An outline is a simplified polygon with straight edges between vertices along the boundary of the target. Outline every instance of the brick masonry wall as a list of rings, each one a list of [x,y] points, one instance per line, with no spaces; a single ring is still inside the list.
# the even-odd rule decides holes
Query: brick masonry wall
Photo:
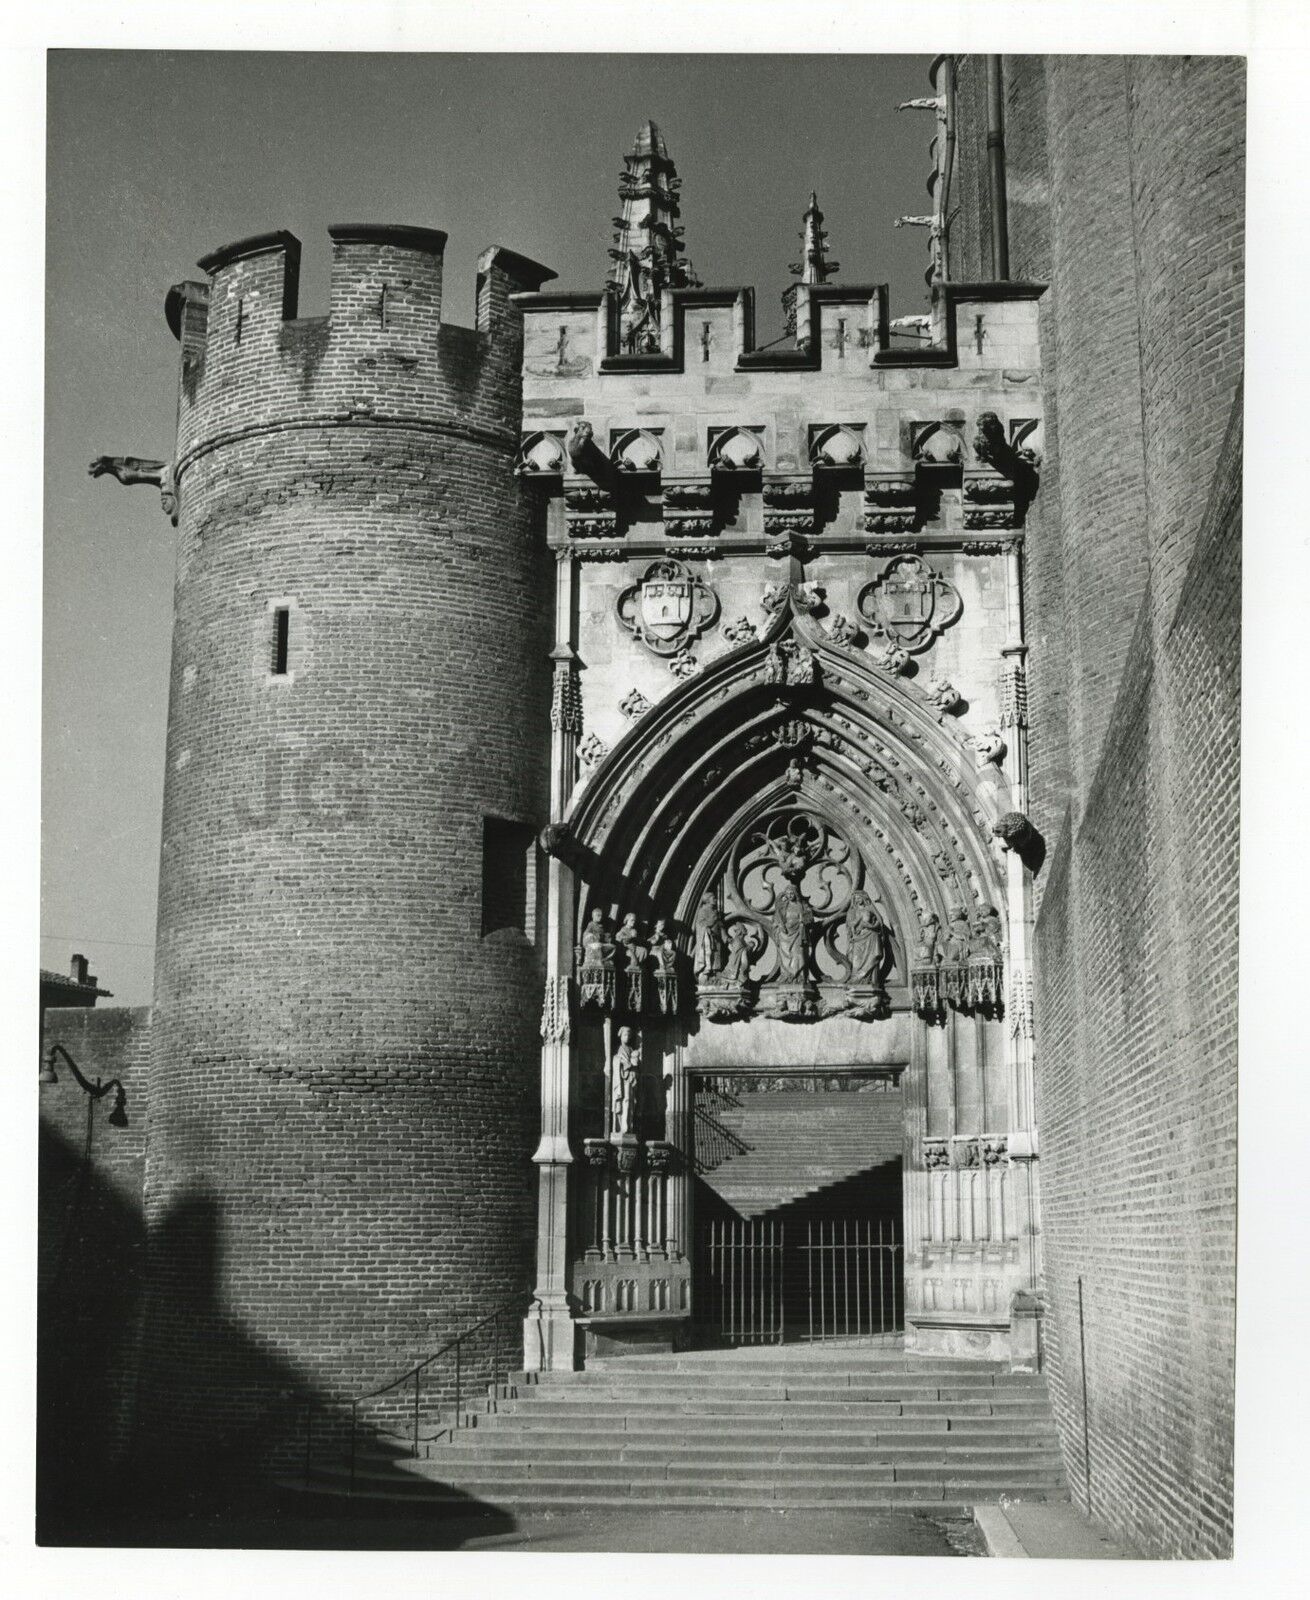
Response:
[[[153,1098],[146,1190],[152,1269],[139,1440],[144,1451],[237,1443],[248,1458],[294,1434],[305,1400],[330,1404],[392,1376],[531,1283],[541,966],[529,933],[509,926],[481,936],[483,817],[541,825],[547,808],[544,754],[553,573],[511,469],[518,438],[521,323],[506,294],[537,283],[487,271],[475,331],[439,326],[440,252],[337,242],[331,317],[315,323],[283,323],[285,260],[278,250],[216,268],[204,341],[184,350],[179,448],[181,517],[161,869]],[[288,673],[273,674],[273,612],[289,611]]]
[[[1009,58],[1005,62],[1012,271],[1051,284],[1041,306],[1047,452],[1025,554],[1025,609],[1030,650],[1031,810],[1051,849],[1035,886],[1036,1045],[1049,1360],[1053,1394],[1073,1492],[1146,1555],[1221,1556],[1231,1549],[1234,1276],[1243,142],[1243,64],[1222,58]],[[965,62],[960,139],[975,170],[985,157],[983,61]],[[961,221],[966,256],[983,265],[986,213]],[[1084,1458],[1084,1350],[1088,1459]]]
[[[122,1458],[130,1438],[145,1271],[145,1236],[142,1199],[149,1084],[150,1012],[146,1009],[52,1008],[46,1011],[43,1050],[62,1044],[88,1081],[120,1079],[126,1091],[127,1128],[109,1125],[113,1093],[92,1102],[62,1058],[55,1061],[56,1083],[41,1083],[38,1170],[38,1294],[42,1334],[38,1354],[38,1485],[41,1510],[70,1493],[84,1495],[95,1488]]]
[[[1221,1555],[1230,1548],[1234,1213],[1240,414],[1232,409],[1241,366],[1242,85],[1240,63],[1052,58],[1042,64],[1007,61],[1007,149],[1012,179],[1012,266],[1042,276],[1042,142],[1046,143],[1050,290],[1042,305],[1047,424],[1041,533],[1030,527],[1025,596],[1031,653],[1032,810],[1052,849],[1040,880],[1036,947],[1038,1100],[1051,1381],[1073,1490],[1085,1499],[1081,1347],[1085,1346],[1091,1506],[1142,1552],[1158,1555]],[[1070,768],[1043,759],[1063,735],[1060,699],[1066,700]]]

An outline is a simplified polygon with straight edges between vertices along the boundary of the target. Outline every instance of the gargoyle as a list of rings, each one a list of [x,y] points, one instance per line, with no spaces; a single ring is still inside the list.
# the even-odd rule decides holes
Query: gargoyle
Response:
[[[124,485],[147,484],[160,488],[161,508],[175,526],[177,522],[177,507],[176,488],[172,464],[154,459],[102,455],[93,459],[88,468],[89,475],[95,478],[110,474]]]
[[[973,444],[974,456],[1009,479],[1014,484],[1016,501],[1025,507],[1036,491],[1039,481],[1038,473],[1030,461],[1009,442],[999,418],[994,412],[986,411],[979,414]]]

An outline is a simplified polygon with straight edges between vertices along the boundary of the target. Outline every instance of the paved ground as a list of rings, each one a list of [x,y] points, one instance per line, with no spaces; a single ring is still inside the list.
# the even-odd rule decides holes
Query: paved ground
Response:
[[[1067,1502],[1030,1503],[1004,1501],[998,1505],[978,1506],[976,1516],[989,1556],[1003,1558],[1126,1560],[1135,1558],[1113,1540],[1108,1531]]]
[[[121,1504],[70,1520],[43,1519],[37,1534],[41,1545],[95,1547],[398,1550],[528,1550],[545,1552],[742,1553],[986,1556],[984,1538],[970,1517],[935,1517],[923,1513],[730,1510],[695,1512],[598,1512],[518,1517],[502,1513],[459,1515],[419,1509],[336,1504],[329,1515],[306,1514],[304,1498],[268,1495],[255,1502],[214,1498],[153,1511]]]

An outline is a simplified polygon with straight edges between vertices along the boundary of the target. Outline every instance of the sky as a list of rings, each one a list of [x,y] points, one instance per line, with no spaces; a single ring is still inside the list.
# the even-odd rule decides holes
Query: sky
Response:
[[[622,160],[646,117],[660,125],[681,178],[687,255],[706,285],[755,285],[761,344],[782,333],[779,299],[799,250],[800,214],[815,188],[842,282],[889,282],[894,316],[924,310],[925,231],[893,227],[896,216],[926,212],[931,114],[894,111],[897,102],[928,93],[929,56],[321,54],[53,50],[47,59],[46,408],[44,579],[41,966],[64,971],[77,950],[120,1005],[150,1003],[176,535],[151,489],[86,475],[96,455],[172,456],[178,349],[163,320],[164,293],[214,247],[262,231],[287,228],[303,241],[300,315],[326,312],[330,222],[406,222],[447,230],[445,312],[452,322],[471,323],[476,256],[487,244],[502,243],[556,269],[559,287],[599,288],[604,278]]]

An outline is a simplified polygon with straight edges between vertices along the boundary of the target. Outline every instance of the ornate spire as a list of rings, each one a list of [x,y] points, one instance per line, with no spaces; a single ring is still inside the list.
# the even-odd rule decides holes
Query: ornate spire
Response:
[[[797,277],[797,283],[792,284],[783,292],[782,300],[786,316],[786,332],[794,336],[796,331],[796,305],[798,285],[823,284],[839,270],[839,263],[827,258],[827,233],[822,229],[823,215],[818,206],[817,193],[812,191],[803,219],[803,230],[800,236],[803,246],[801,261],[790,263],[789,271]]]
[[[620,349],[626,353],[651,353],[660,350],[661,299],[665,288],[696,287],[699,283],[689,263],[681,259],[683,229],[678,225],[680,180],[658,127],[650,120],[639,131],[620,178],[621,215],[615,217],[609,281],[618,304]]]

